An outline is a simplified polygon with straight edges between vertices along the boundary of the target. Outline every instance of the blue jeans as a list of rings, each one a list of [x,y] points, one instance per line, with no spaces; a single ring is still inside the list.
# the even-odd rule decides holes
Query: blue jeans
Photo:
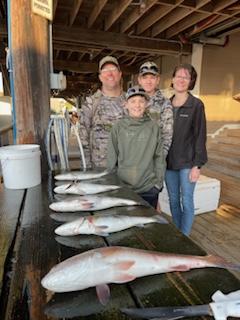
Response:
[[[190,169],[182,169],[180,170],[166,170],[165,180],[168,192],[171,212],[173,221],[176,226],[183,234],[188,235],[190,234],[193,222],[194,216],[194,205],[193,196],[194,190],[196,183],[190,182],[189,177]]]

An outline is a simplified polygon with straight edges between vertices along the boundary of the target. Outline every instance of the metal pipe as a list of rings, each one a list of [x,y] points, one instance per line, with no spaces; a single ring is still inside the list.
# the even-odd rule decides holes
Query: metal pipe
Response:
[[[166,40],[166,39],[153,38],[144,36],[140,36],[129,34],[127,35],[131,38],[141,39],[144,40],[148,40],[160,42],[166,42]],[[167,41],[171,43],[174,43],[179,45],[180,46],[180,50],[178,51],[182,52],[183,46],[183,45],[180,41],[174,40],[170,40],[168,39]]]

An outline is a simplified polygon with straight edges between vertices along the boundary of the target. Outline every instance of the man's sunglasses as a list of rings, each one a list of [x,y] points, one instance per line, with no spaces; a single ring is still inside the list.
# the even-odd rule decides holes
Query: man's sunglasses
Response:
[[[139,93],[143,93],[141,94],[146,95],[146,91],[142,88],[138,88],[137,90],[134,88],[130,88],[129,90],[128,88],[127,94],[129,95],[137,93],[138,94]]]
[[[147,66],[143,66],[142,69],[141,67],[139,72],[141,73],[151,71],[153,71],[157,73],[159,72],[157,67],[156,66],[152,66],[148,67]]]

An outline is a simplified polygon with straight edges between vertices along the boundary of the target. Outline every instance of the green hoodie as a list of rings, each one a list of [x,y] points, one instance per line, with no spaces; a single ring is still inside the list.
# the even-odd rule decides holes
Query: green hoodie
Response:
[[[118,121],[112,128],[109,139],[108,146],[108,152],[107,165],[109,170],[117,169],[117,174],[122,181],[128,185],[132,186],[137,193],[143,193],[155,186],[162,188],[165,170],[165,158],[163,152],[163,147],[161,131],[157,123],[153,122],[146,114],[142,118],[136,119],[128,116]]]

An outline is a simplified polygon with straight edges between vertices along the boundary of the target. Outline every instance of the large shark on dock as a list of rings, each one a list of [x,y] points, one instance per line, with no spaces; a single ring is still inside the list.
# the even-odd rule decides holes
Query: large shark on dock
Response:
[[[210,267],[226,268],[240,270],[240,265],[227,262],[223,258],[215,256],[195,256],[176,254],[170,254],[131,248],[113,246],[115,247],[104,247],[91,250],[72,257],[60,263],[51,269],[49,273],[42,279],[42,285],[47,289],[57,292],[65,292],[82,290],[87,288],[96,286],[97,294],[99,299],[102,304],[106,304],[110,296],[110,290],[107,284],[112,283],[125,283],[144,276],[176,271],[187,271],[191,269]]]

